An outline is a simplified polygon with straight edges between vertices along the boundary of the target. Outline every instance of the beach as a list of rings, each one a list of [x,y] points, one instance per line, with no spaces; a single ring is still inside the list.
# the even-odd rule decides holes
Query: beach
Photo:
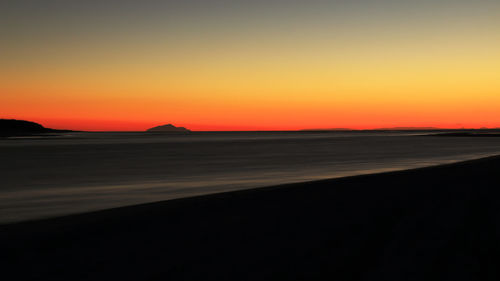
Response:
[[[498,276],[498,201],[500,181],[500,156],[445,165],[401,171],[291,184],[172,200],[47,219],[0,225],[0,252],[4,276],[11,276],[7,280],[496,280]]]

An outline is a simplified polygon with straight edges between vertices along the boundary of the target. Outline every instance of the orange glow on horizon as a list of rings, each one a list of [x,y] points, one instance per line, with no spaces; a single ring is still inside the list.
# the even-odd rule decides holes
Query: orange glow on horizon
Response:
[[[12,29],[5,34],[2,64],[0,68],[0,117],[31,120],[53,128],[96,131],[141,131],[154,126],[169,123],[195,130],[293,130],[323,128],[371,129],[385,127],[422,127],[463,128],[500,127],[500,21],[497,15],[500,5],[492,0],[488,5],[465,1],[397,1],[378,6],[372,1],[361,1],[366,5],[352,6],[333,3],[299,4],[272,14],[264,2],[240,1],[233,14],[220,7],[215,10],[197,9],[198,1],[187,1],[186,17],[178,17],[169,9],[135,14],[136,8],[148,8],[140,5],[116,18],[102,12],[103,19],[92,21],[94,14],[83,11],[72,22],[65,16],[50,13],[29,19],[18,17],[5,17]]]

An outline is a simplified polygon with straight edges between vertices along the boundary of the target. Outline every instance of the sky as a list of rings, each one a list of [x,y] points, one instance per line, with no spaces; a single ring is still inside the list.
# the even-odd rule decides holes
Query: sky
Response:
[[[339,0],[335,1],[317,0],[231,0],[134,1],[126,0],[77,1],[67,0],[5,0],[0,3],[0,117],[31,120],[53,128],[100,131],[107,130],[141,130],[158,125],[170,123],[196,130],[291,130],[313,128],[338,128],[369,129],[383,127],[430,127],[459,128],[500,127],[500,0]]]

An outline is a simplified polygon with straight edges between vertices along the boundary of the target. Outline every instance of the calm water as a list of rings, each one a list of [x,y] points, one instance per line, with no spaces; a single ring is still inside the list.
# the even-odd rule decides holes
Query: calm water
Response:
[[[426,166],[500,154],[500,138],[436,137],[428,137],[405,133],[344,133],[340,132],[318,133],[311,132],[201,133],[155,135],[140,133],[76,133],[44,138],[16,138],[0,140],[0,174],[1,178],[0,197],[0,223],[12,222],[170,199],[217,192],[257,187],[283,183],[304,181]]]

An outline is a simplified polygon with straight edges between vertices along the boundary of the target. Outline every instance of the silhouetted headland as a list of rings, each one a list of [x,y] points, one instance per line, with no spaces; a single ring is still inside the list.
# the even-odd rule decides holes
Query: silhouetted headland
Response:
[[[199,280],[377,280],[391,281],[412,280],[496,280],[500,273],[498,265],[499,258],[500,180],[500,156],[447,165],[403,171],[293,184],[188,198],[114,209],[84,214],[0,226],[0,258],[2,262],[2,276],[7,280]]]
[[[72,132],[69,130],[59,130],[55,129],[47,128],[37,123],[29,121],[22,120],[8,119],[0,119],[0,137],[13,136],[25,136],[41,134],[51,133],[55,133]]]
[[[165,125],[158,126],[145,130],[148,132],[189,132],[191,131],[183,127],[177,127],[171,124],[167,124]]]

